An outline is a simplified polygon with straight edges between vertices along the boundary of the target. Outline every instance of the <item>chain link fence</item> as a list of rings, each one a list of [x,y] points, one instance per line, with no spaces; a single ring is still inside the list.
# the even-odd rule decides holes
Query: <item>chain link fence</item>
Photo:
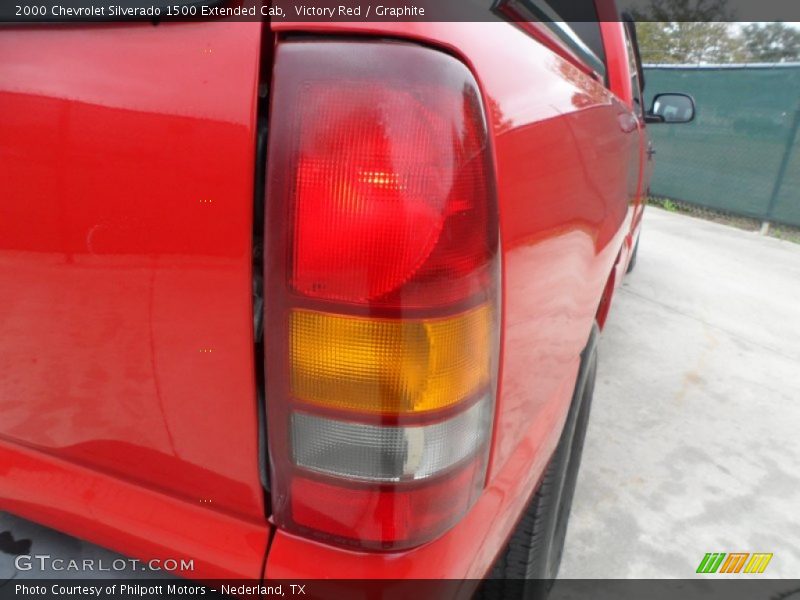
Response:
[[[660,92],[683,92],[693,95],[698,106],[695,122],[684,125],[653,125],[649,130],[656,152],[656,166],[651,185],[651,194],[730,213],[800,227],[800,63],[767,65],[645,66],[646,102],[649,107],[654,94]]]

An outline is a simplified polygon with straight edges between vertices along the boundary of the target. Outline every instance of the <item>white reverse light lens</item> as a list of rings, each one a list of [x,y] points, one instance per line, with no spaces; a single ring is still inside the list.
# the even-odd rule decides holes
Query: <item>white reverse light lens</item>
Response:
[[[363,480],[393,482],[405,480],[418,480],[431,477],[473,455],[485,440],[491,426],[490,402],[483,398],[467,410],[447,420],[429,425],[400,427],[375,426],[320,417],[296,411],[292,416],[292,433],[294,461],[296,465],[317,472],[340,477]]]

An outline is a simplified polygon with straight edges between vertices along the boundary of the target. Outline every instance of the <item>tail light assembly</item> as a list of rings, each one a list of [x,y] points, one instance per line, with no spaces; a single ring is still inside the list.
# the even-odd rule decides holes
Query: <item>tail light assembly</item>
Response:
[[[445,532],[467,512],[484,485],[493,418],[497,373],[499,306],[498,222],[493,165],[479,88],[469,70],[455,58],[436,50],[401,42],[295,40],[278,44],[273,77],[268,154],[265,273],[265,349],[266,394],[273,519],[280,528],[330,543],[371,550],[398,550],[422,544]]]

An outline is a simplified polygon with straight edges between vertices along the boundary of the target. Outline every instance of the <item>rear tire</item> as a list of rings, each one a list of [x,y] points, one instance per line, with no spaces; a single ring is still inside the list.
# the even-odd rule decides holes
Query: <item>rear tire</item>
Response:
[[[637,241],[627,268],[626,270],[626,274],[630,274],[635,268],[637,260],[638,254],[639,242],[639,238],[637,238]]]
[[[581,356],[581,364],[572,401],[563,432],[538,489],[512,535],[505,549],[491,571],[489,578],[494,580],[483,585],[483,598],[533,598],[540,600],[547,596],[558,573],[564,547],[568,521],[581,459],[593,394],[597,361],[597,346],[598,328],[595,323],[588,343]]]

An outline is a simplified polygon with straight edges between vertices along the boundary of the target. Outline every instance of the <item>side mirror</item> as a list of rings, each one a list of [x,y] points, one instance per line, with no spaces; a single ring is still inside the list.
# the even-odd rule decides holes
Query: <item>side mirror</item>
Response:
[[[695,114],[695,103],[693,98],[687,94],[679,93],[662,93],[656,95],[653,99],[653,103],[645,118],[647,123],[665,123],[669,124],[684,123],[688,123],[694,120]]]

